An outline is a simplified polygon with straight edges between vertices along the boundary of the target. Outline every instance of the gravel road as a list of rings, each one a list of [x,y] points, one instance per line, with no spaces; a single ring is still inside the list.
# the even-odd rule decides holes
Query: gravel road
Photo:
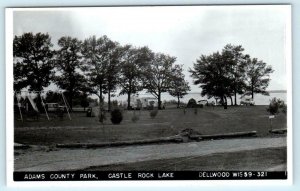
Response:
[[[51,171],[74,170],[84,169],[89,167],[113,164],[121,164],[131,162],[143,161],[159,159],[167,159],[180,157],[201,156],[217,153],[232,152],[268,148],[285,147],[287,143],[286,137],[280,137],[276,138],[257,138],[229,139],[193,142],[174,144],[145,145],[141,146],[116,147],[92,149],[61,149],[52,151],[38,150],[30,150],[30,149],[15,156],[14,171]]]

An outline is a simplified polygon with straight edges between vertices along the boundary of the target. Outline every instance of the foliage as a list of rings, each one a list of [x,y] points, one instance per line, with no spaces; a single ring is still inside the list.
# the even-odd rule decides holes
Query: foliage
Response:
[[[174,68],[173,76],[173,80],[169,83],[171,83],[169,91],[168,91],[171,96],[177,97],[177,106],[179,109],[180,103],[180,98],[183,98],[190,90],[190,88],[187,81],[185,81],[182,66],[176,65]]]
[[[109,62],[111,51],[115,46],[115,43],[108,38],[107,36],[103,36],[97,39],[95,36],[93,36],[83,41],[81,52],[83,56],[83,60],[84,64],[83,70],[88,78],[89,83],[89,87],[91,87],[90,93],[92,93],[98,96],[100,100],[100,107],[103,103],[103,95],[106,90],[107,92],[107,70]]]
[[[194,77],[194,85],[199,85],[202,89],[201,95],[203,96],[219,98],[221,103],[227,108],[227,96],[232,100],[233,95],[235,98],[235,105],[236,103],[236,94],[248,94],[252,94],[252,99],[254,93],[260,93],[264,94],[268,93],[265,91],[268,86],[270,80],[268,75],[273,72],[271,66],[267,66],[266,63],[257,60],[256,58],[251,60],[249,55],[244,55],[242,46],[234,46],[229,44],[224,47],[221,53],[217,52],[210,55],[201,55],[194,64],[193,69],[190,69],[191,77]]]
[[[187,108],[192,108],[196,107],[197,104],[195,99],[192,98],[188,101]]]
[[[174,76],[174,70],[175,72],[177,68],[181,68],[178,66],[173,66],[176,60],[176,58],[165,54],[160,53],[156,53],[154,56],[152,63],[148,65],[147,66],[144,71],[143,76],[143,80],[144,88],[150,93],[158,99],[158,109],[161,109],[161,93],[169,91],[171,88],[172,83],[175,77]]]
[[[127,94],[128,97],[127,102],[128,100],[127,108],[129,109],[131,108],[130,101],[131,95],[136,93],[142,90],[143,89],[142,78],[142,73],[145,66],[149,64],[152,59],[153,55],[152,51],[147,47],[138,48],[132,47],[131,45],[127,45],[123,47],[122,58],[120,72],[120,77],[119,84],[121,88],[121,93],[120,91],[120,95]]]
[[[104,111],[102,110],[101,110],[98,115],[99,122],[103,124],[106,119],[106,116]]]
[[[193,84],[197,85],[199,84],[202,89],[201,95],[204,96],[206,95],[208,98],[215,97],[219,98],[225,107],[227,103],[226,102],[226,97],[231,95],[231,79],[229,75],[229,70],[232,67],[224,62],[224,57],[218,52],[208,56],[202,55],[194,64],[194,69],[190,70],[191,76],[195,79]]]
[[[283,111],[284,115],[285,113],[286,115],[287,107],[283,100],[275,98],[274,98],[270,100],[270,103],[267,109],[267,110],[271,115],[275,115],[279,113],[280,112],[280,108],[282,113]]]
[[[120,76],[120,65],[122,54],[122,49],[117,42],[113,42],[109,49],[109,54],[107,66],[106,71],[106,89],[105,93],[109,94],[108,95],[108,110],[111,110],[111,97],[113,96],[115,96],[111,93],[115,91],[117,86],[119,82]]]
[[[82,61],[81,63],[82,56],[80,52],[82,43],[78,39],[67,36],[59,39],[58,44],[60,48],[56,53],[55,62],[56,69],[57,71],[55,76],[54,81],[60,88],[65,90],[70,93],[68,93],[68,102],[70,105],[71,109],[73,105],[73,98],[75,93],[81,91],[87,91],[86,80],[83,75],[79,72],[82,67]]]
[[[151,110],[150,112],[150,116],[153,120],[157,115],[158,113],[158,109],[153,109],[155,110]]]
[[[13,44],[14,70],[14,88],[17,92],[23,88],[28,87],[30,91],[42,91],[44,87],[47,87],[50,83],[53,72],[52,73],[53,65],[52,59],[53,57],[53,52],[51,49],[52,45],[50,36],[48,34],[36,33],[38,34],[28,33],[24,33],[23,35],[14,37]]]
[[[244,48],[240,45],[236,46],[229,44],[228,44],[223,48],[222,53],[222,54],[225,64],[226,64],[230,66],[229,70],[229,74],[228,76],[230,80],[230,89],[231,93],[234,97],[234,105],[237,105],[237,94],[241,94],[244,93],[245,83],[245,71],[247,60],[249,57],[249,55],[245,55],[243,54]]]
[[[194,108],[194,114],[197,115],[198,111],[198,109],[196,108]],[[202,107],[203,107],[203,106],[202,105]]]
[[[259,62],[257,58],[252,58],[254,59],[248,59],[246,71],[246,87],[247,93],[246,91],[245,95],[251,95],[253,99],[254,97],[254,93],[259,93],[265,95],[269,95],[269,94],[266,90],[269,84],[270,80],[270,74],[274,71],[271,66],[267,66],[267,64],[260,60]]]
[[[59,103],[57,104],[62,105],[64,104],[63,101],[61,93],[52,91],[48,91],[45,96],[45,102],[48,103]]]
[[[111,122],[114,124],[120,124],[123,119],[123,115],[120,109],[114,109],[111,113]]]
[[[134,121],[134,123],[138,121],[139,120],[139,116],[136,115],[135,110],[131,119],[133,123]]]
[[[86,94],[84,94],[81,96],[80,103],[80,104],[84,109],[85,111],[85,108],[89,107],[89,102],[88,98]]]

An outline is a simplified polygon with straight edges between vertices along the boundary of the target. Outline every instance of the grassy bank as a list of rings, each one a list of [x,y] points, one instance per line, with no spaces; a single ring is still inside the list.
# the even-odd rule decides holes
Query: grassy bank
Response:
[[[113,125],[110,121],[110,115],[106,114],[106,120],[103,125],[99,122],[97,117],[86,117],[85,113],[71,113],[72,121],[68,119],[67,115],[62,119],[51,116],[51,121],[49,121],[43,116],[37,121],[28,121],[22,122],[15,117],[15,129],[14,134],[15,138],[15,142],[27,144],[44,145],[48,145],[70,143],[94,143],[105,142],[126,141],[151,139],[176,135],[185,129],[190,128],[202,134],[217,134],[247,131],[257,131],[257,135],[261,137],[268,136],[277,136],[269,133],[270,125],[268,117],[269,115],[266,110],[266,106],[261,106],[245,107],[238,106],[234,107],[229,107],[226,111],[222,107],[208,108],[198,108],[196,114],[194,109],[187,109],[185,113],[183,109],[169,109],[158,111],[157,116],[153,119],[149,116],[149,111],[133,111],[123,111],[123,121],[118,125]],[[273,129],[279,129],[286,128],[286,118],[282,113],[273,120]],[[139,118],[136,122],[131,121],[134,114]]]

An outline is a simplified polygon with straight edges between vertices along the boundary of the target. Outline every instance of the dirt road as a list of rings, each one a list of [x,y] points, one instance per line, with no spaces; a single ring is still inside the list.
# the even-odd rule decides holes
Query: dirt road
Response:
[[[84,169],[89,167],[113,164],[118,164],[151,160],[160,159],[166,159],[191,156],[202,156],[217,153],[231,152],[251,150],[267,148],[285,147],[287,143],[286,137],[281,137],[277,138],[260,138],[238,139],[229,139],[206,141],[173,144],[147,145],[139,146],[119,147],[109,148],[87,149],[61,149],[52,151],[38,150],[27,151],[20,154],[15,157],[15,171],[49,171],[72,170],[77,170]]]

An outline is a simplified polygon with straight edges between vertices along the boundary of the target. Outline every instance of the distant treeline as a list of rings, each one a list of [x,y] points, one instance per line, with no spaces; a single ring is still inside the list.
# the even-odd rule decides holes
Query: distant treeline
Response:
[[[175,64],[177,58],[164,53],[156,53],[146,46],[142,47],[137,47],[128,44],[124,45],[110,39],[106,36],[102,36],[98,38],[94,36],[88,38],[83,41],[69,36],[62,37],[57,41],[58,49],[54,49],[49,34],[37,33],[24,33],[23,35],[14,37],[13,44],[14,68],[14,90],[17,91],[26,88],[31,91],[41,91],[51,83],[55,84],[66,93],[71,109],[75,94],[83,94],[85,98],[87,95],[94,94],[98,96],[100,100],[100,107],[102,107],[104,102],[104,94],[108,94],[108,107],[111,108],[111,97],[115,96],[117,88],[120,90],[120,94],[124,94],[128,96],[128,108],[130,108],[130,96],[144,90],[156,97],[158,102],[158,108],[161,108],[161,94],[166,91],[172,96],[176,97],[179,105],[180,99],[190,91],[189,85],[185,78],[181,64]],[[226,97],[232,98],[234,96],[236,105],[236,95],[240,94],[244,95],[257,93],[268,94],[266,90],[269,83],[269,74],[273,72],[272,68],[265,63],[242,53],[244,49],[240,46],[234,46],[229,44],[224,47],[222,53],[217,52],[207,56],[201,55],[190,71],[195,84],[199,84],[202,89],[201,95],[206,95],[209,97],[219,98],[224,105],[227,105]]]

